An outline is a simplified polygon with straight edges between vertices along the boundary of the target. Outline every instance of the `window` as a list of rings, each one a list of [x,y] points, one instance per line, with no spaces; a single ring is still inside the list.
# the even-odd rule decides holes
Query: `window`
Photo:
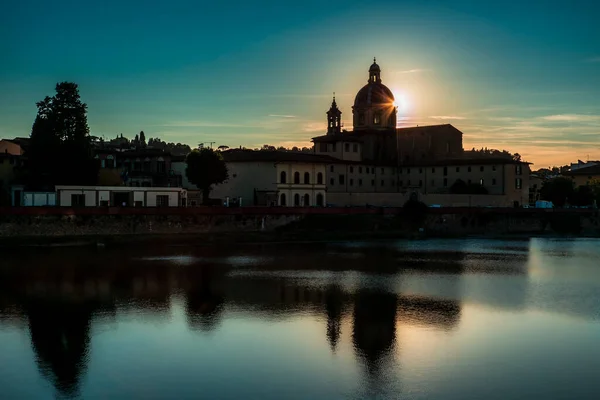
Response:
[[[399,187],[403,186],[403,182],[401,179],[398,184],[398,186],[401,186]]]
[[[319,148],[320,148],[320,152],[327,152],[327,143],[320,143]]]
[[[358,181],[358,185],[361,186],[362,186],[362,179],[359,179]]]
[[[310,174],[309,172],[305,172],[304,175],[304,184],[310,184]]]
[[[494,166],[496,165],[492,166],[492,171],[496,171],[496,166]]]
[[[354,183],[353,179],[350,179],[349,181],[349,185],[352,186],[353,186],[353,181]]]
[[[112,155],[109,155],[106,160],[106,168],[115,168],[115,161]]]
[[[339,184],[342,185],[345,183],[345,176],[342,174],[340,174],[338,178]]]
[[[362,167],[359,167],[359,173],[362,174]]]
[[[134,203],[134,207],[143,207],[143,201],[135,201]],[[106,203],[108,203],[107,201]]]
[[[160,160],[159,158],[159,160],[157,163],[157,172],[160,173],[165,173],[166,171],[166,163],[164,160]]]
[[[483,172],[484,170],[484,166],[480,166],[480,172]]]
[[[300,195],[296,193],[294,196],[294,206],[300,206]]]
[[[101,200],[100,202],[100,206],[103,207],[107,207],[109,206],[109,202],[106,200]]]
[[[330,172],[334,172],[334,167],[332,164],[330,167]]]
[[[448,169],[449,168],[445,167],[443,169],[443,175],[446,176],[448,175]]]
[[[300,174],[297,170],[294,174],[294,184],[300,184]]]
[[[497,183],[496,178],[493,178],[492,180],[492,184],[494,187]]]
[[[330,186],[334,186],[335,182],[334,178],[330,178]]]
[[[349,143],[345,143],[344,146],[344,148],[345,152],[349,152],[350,150],[350,145]]]
[[[286,184],[286,172],[284,171],[283,170],[280,174],[280,183],[285,184]]]
[[[323,184],[323,175],[320,171],[317,175],[317,184]]]
[[[145,159],[143,165],[143,170],[146,171],[151,171],[151,164],[149,159]]]
[[[484,186],[484,182],[485,182],[483,178],[479,180],[481,181],[479,182],[481,186]]]
[[[307,207],[310,206],[310,198],[309,194],[305,194],[303,200],[303,206]]]
[[[432,171],[430,172],[435,173],[435,168],[432,168]]]
[[[419,168],[419,173],[422,174],[423,173],[423,169],[421,168]]]
[[[286,206],[286,197],[285,193],[282,193],[280,197],[280,205],[282,206]]]
[[[384,180],[381,180],[381,185],[382,187],[386,185],[385,184]]]
[[[423,185],[423,181],[421,180],[419,180],[419,187],[422,187]]]
[[[320,207],[322,207],[324,204],[323,200],[323,196],[320,192],[316,197],[316,205]]]
[[[101,168],[105,168],[106,166],[105,160],[101,160]],[[14,164],[14,161],[11,157],[10,162],[10,164]]]
[[[515,188],[518,189],[522,189],[522,179],[520,178],[516,178],[515,183]]]
[[[352,165],[349,169],[351,174],[352,172],[353,174],[353,170],[354,172]]]
[[[407,168],[407,174],[410,174],[411,171],[410,168]]]
[[[359,126],[360,125],[364,125],[365,123],[365,118],[364,113],[360,113],[358,119]]]
[[[381,118],[379,114],[377,113],[376,113],[373,118],[373,122],[376,126],[377,125],[381,123]]]
[[[358,144],[354,143],[356,144],[353,144],[353,152],[356,153],[358,152]]]
[[[157,195],[156,198],[156,203],[157,207],[168,207],[169,205],[169,196],[167,195]]]
[[[468,179],[468,183],[467,181],[468,185],[471,185],[472,182],[471,179]]]
[[[516,175],[521,175],[522,173],[522,168],[521,164],[517,164],[515,167]]]
[[[472,170],[470,166],[468,168],[468,172],[472,172],[470,171]]]
[[[375,181],[373,178],[371,181],[371,185],[374,186],[375,186]]]
[[[460,172],[460,167],[456,167],[456,172]]]
[[[381,168],[381,174],[384,175],[385,173],[385,169],[383,168]]]
[[[136,171],[141,171],[141,161],[137,160],[132,164],[134,164],[133,166],[133,170]]]
[[[71,197],[71,206],[74,207],[81,207],[85,206],[85,195],[83,194],[72,194]]]
[[[332,146],[332,151],[335,152],[336,152],[336,143],[333,143]]]
[[[411,186],[411,182],[409,179],[407,182],[407,186],[411,187],[409,186]]]
[[[395,186],[395,182],[394,179],[390,179],[390,186],[394,187]]]
[[[446,178],[444,178],[443,182],[443,186],[446,187],[448,186],[448,179]]]
[[[402,174],[403,172],[402,168],[399,168],[399,174]]]
[[[376,170],[375,167],[373,167],[372,166],[371,171],[374,176],[376,174]]]
[[[435,180],[432,179],[431,182],[431,186],[434,187],[435,185]]]

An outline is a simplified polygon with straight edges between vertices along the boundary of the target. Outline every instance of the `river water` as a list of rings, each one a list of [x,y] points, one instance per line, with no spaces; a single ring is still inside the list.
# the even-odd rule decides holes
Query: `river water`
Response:
[[[600,240],[533,239],[516,241],[462,240],[241,245],[230,248],[210,246],[151,246],[131,249],[71,248],[4,250],[0,267],[0,399],[424,399],[600,399]]]

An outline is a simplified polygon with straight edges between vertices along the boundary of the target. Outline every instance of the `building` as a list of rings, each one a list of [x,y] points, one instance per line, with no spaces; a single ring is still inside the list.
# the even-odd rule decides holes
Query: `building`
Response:
[[[242,205],[271,206],[325,206],[327,202],[326,179],[326,169],[329,164],[336,164],[341,161],[332,157],[315,155],[316,154],[278,151],[229,150],[222,153],[229,172],[229,179],[222,184],[215,186],[210,197],[224,200],[228,198],[241,198]]]
[[[600,164],[591,163],[593,164],[587,166],[575,169],[565,173],[564,175],[569,177],[573,179],[576,187],[588,185],[592,184],[596,182],[600,182]]]
[[[122,184],[133,187],[181,187],[182,183],[182,176],[176,173],[172,168],[172,159],[171,154],[160,149],[148,148],[121,151],[109,148],[100,148],[95,150],[95,159],[98,161],[100,169],[99,174],[99,183],[105,185],[117,185]]]
[[[413,164],[419,162],[462,157],[463,151],[462,132],[449,124],[431,126],[396,128],[397,110],[393,93],[382,83],[380,66],[374,61],[369,70],[369,77],[366,85],[360,89],[355,98],[353,108],[353,131],[342,130],[341,113],[334,98],[330,108],[327,112],[327,133],[312,139],[316,153],[342,159],[393,165]]]
[[[56,186],[56,204],[65,207],[95,207],[99,206],[106,207],[175,207],[186,206],[187,202],[187,194],[185,189],[170,187],[138,187],[116,186]]]
[[[0,154],[9,154],[15,156],[20,156],[24,154],[24,151],[18,141],[5,139],[0,139]]]

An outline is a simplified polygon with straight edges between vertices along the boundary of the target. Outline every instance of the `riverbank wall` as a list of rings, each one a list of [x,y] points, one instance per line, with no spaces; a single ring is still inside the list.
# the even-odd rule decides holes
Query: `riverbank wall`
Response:
[[[546,210],[540,209],[484,208],[431,208],[420,213],[399,208],[354,207],[342,208],[299,208],[265,207],[232,208],[208,207],[171,209],[167,208],[74,208],[50,207],[46,208],[12,208],[0,209],[0,243],[22,243],[48,240],[53,241],[69,238],[85,238],[102,237],[109,241],[130,240],[140,240],[160,236],[176,241],[186,236],[220,237],[235,241],[256,240],[331,240],[339,238],[408,237],[420,236],[446,237],[520,235],[561,235],[600,236],[599,217],[598,210],[584,209]]]

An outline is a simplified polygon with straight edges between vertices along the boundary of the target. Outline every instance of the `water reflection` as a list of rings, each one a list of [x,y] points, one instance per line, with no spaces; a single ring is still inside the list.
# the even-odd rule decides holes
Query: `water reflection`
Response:
[[[74,398],[85,395],[98,375],[90,377],[93,361],[102,359],[98,336],[108,320],[115,321],[124,335],[132,324],[154,323],[162,327],[169,326],[180,339],[190,332],[191,338],[181,344],[179,359],[186,359],[187,348],[206,340],[219,340],[233,336],[239,345],[232,356],[223,346],[212,354],[205,346],[201,355],[207,359],[201,368],[210,369],[222,355],[225,360],[245,357],[245,353],[257,355],[244,347],[248,321],[259,321],[260,327],[254,329],[254,336],[269,335],[269,330],[280,324],[297,324],[288,336],[271,340],[292,344],[318,324],[318,337],[311,346],[318,348],[321,342],[329,356],[356,366],[358,376],[347,381],[357,385],[352,394],[359,398],[390,398],[404,391],[406,370],[400,371],[400,360],[407,350],[399,340],[398,332],[414,331],[426,336],[432,332],[449,338],[466,325],[478,323],[464,321],[465,307],[472,305],[524,313],[532,309],[598,320],[598,270],[592,244],[569,244],[557,247],[534,241],[530,243],[509,243],[503,256],[500,243],[467,245],[479,251],[463,252],[444,246],[440,249],[423,249],[401,243],[380,244],[369,247],[336,243],[312,246],[260,246],[229,250],[205,248],[158,249],[106,251],[89,250],[49,251],[40,255],[8,256],[0,269],[0,329],[13,326],[28,332],[35,365],[61,396]],[[279,360],[283,367],[302,363],[299,353]],[[169,361],[180,375],[187,371],[186,363],[175,358]],[[567,267],[558,260],[578,255],[577,261]],[[168,345],[163,332],[153,346]],[[136,366],[141,372],[162,361],[150,360],[150,365]],[[277,357],[277,351],[266,347],[271,357]],[[277,379],[285,380],[286,376],[270,371]],[[7,384],[0,370],[0,383]],[[341,371],[350,368],[345,364],[340,364]],[[302,351],[313,354],[309,346]],[[37,397],[52,397],[47,392]]]

